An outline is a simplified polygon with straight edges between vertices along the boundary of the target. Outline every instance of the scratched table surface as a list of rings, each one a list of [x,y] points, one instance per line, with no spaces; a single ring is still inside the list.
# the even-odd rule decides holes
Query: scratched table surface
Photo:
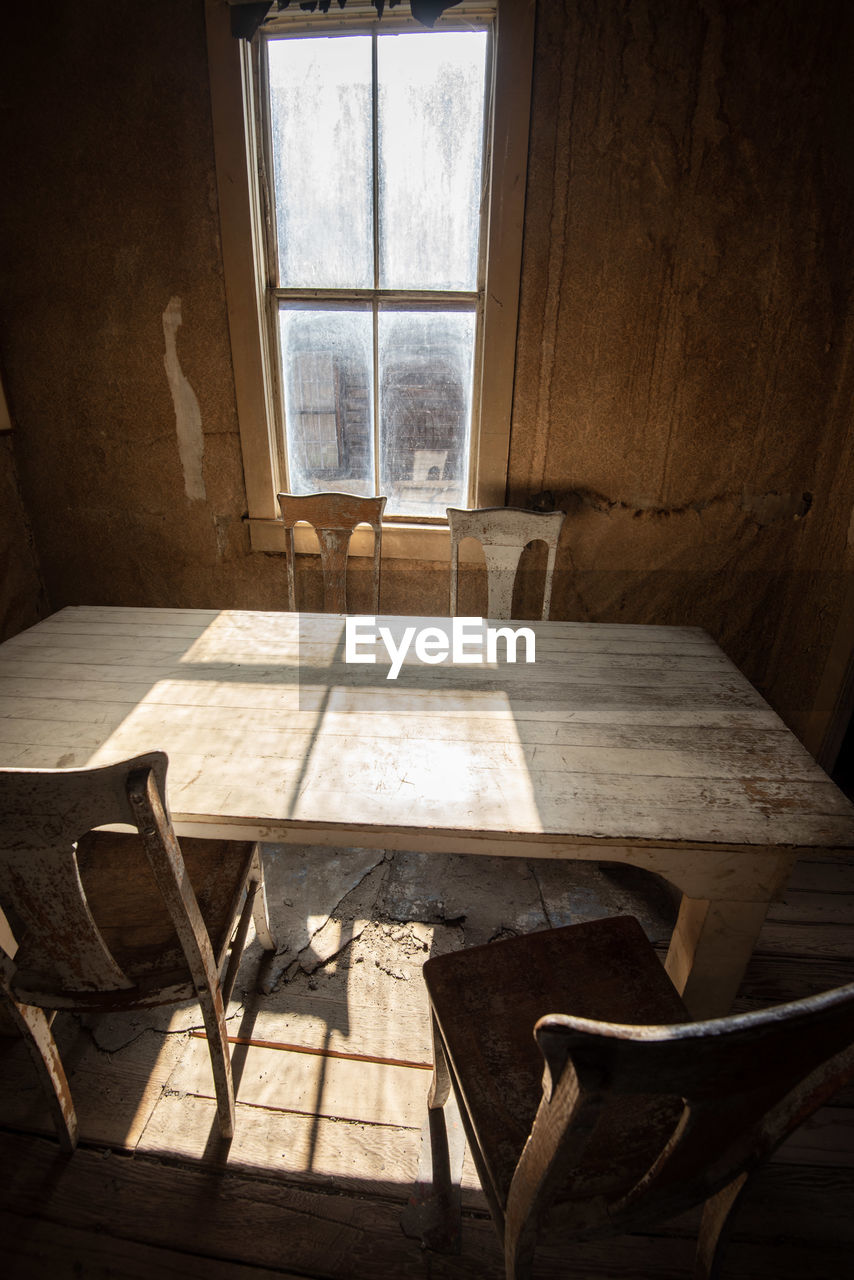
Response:
[[[447,852],[627,861],[668,877],[684,894],[667,968],[696,1010],[721,1012],[732,998],[767,908],[800,853],[854,850],[854,808],[705,631],[694,628],[556,622],[514,623],[535,633],[535,662],[495,663],[424,665],[411,645],[394,681],[384,644],[376,644],[374,665],[346,663],[343,616],[240,611],[75,607],[64,609],[0,646],[0,767],[69,768],[98,765],[158,747],[169,754],[168,797],[178,833]],[[398,646],[406,627],[449,626],[449,619],[379,618]]]

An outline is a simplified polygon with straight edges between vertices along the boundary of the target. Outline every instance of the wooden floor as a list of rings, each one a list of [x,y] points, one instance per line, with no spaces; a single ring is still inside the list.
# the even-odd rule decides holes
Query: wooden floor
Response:
[[[58,1018],[55,1025],[84,1136],[72,1159],[61,1157],[27,1057],[14,1039],[0,1040],[0,1136],[3,1273],[14,1277],[203,1277],[219,1280],[273,1276],[488,1280],[502,1275],[500,1251],[467,1157],[463,1175],[464,1225],[461,1254],[450,1258],[431,1253],[405,1233],[407,1203],[417,1179],[431,1056],[420,967],[427,955],[518,931],[633,910],[664,953],[673,904],[658,882],[624,867],[380,854],[362,849],[334,855],[272,847],[269,858],[271,916],[285,950],[264,969],[257,944],[248,951],[229,1013],[238,1104],[236,1135],[230,1146],[218,1140],[207,1050],[191,1010],[141,1017]],[[827,1278],[848,1276],[854,1235],[854,1087],[802,1127],[756,1181],[728,1256],[727,1277]],[[854,980],[854,865],[817,861],[798,864],[785,900],[772,908],[737,1004],[744,1010]],[[541,1253],[538,1276],[639,1279],[690,1276],[696,1215],[641,1234],[577,1247],[570,1255]]]

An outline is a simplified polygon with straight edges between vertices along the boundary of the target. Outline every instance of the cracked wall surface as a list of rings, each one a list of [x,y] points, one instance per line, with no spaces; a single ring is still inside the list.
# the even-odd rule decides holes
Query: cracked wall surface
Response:
[[[846,542],[854,495],[851,441],[854,160],[849,143],[854,10],[842,0],[793,0],[783,22],[775,0],[605,0],[539,0],[508,498],[522,506],[546,490],[567,513],[552,600],[554,618],[704,625],[796,730],[803,734],[832,652],[843,676],[847,655],[839,624],[851,572]],[[282,557],[250,553],[221,259],[203,1],[56,0],[37,25],[20,9],[7,20],[0,127],[10,200],[0,236],[0,357],[15,415],[20,482],[51,608],[84,603],[270,609],[287,599]],[[448,565],[385,563],[381,606],[386,612],[440,614],[448,610]],[[181,299],[181,324],[174,327],[174,376],[192,390],[192,480],[164,362],[164,306]],[[516,607],[529,615],[542,555],[528,551]],[[460,609],[479,614],[485,597],[479,571],[464,568]],[[302,604],[321,607],[317,561],[301,563]],[[351,608],[367,606],[369,575],[360,563],[352,574]],[[27,620],[12,600],[15,626]]]

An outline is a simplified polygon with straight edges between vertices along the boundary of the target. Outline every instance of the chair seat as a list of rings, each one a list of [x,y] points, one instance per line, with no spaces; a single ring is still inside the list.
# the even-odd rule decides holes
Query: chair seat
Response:
[[[548,930],[429,959],[422,970],[456,1084],[462,1094],[482,1160],[499,1204],[505,1206],[513,1173],[532,1126],[542,1094],[543,1058],[532,1033],[535,1023],[545,1015],[558,1013],[632,1025],[683,1023],[691,1019],[641,926],[630,916]],[[612,1186],[615,1148],[628,1185],[637,1171],[644,1172],[658,1135],[650,1132],[648,1111],[638,1115],[637,1099],[615,1099],[601,1120],[595,1144],[596,1164],[585,1164],[585,1194],[596,1195],[599,1179]],[[677,1103],[667,1112],[675,1120],[682,1108]]]
[[[127,1005],[156,1004],[162,987],[164,1002],[177,998],[176,982],[186,987],[187,999],[193,996],[193,984],[187,980],[186,959],[140,839],[132,834],[92,831],[77,843],[78,866],[89,907],[106,945],[129,980],[136,984],[126,995]],[[179,847],[209,935],[217,968],[221,968],[252,862],[254,842],[183,838]],[[18,982],[25,988],[32,968],[25,934],[17,952]],[[122,993],[113,991],[106,998],[92,992],[91,1003],[94,1008],[107,999],[112,1009],[122,1002]]]

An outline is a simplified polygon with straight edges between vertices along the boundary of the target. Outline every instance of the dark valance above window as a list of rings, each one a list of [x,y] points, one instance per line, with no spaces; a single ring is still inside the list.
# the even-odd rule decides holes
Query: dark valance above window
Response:
[[[287,9],[291,5],[304,11],[326,13],[332,8],[345,9],[348,0],[261,0],[228,0],[231,10],[231,33],[238,38],[251,39],[271,12]],[[443,12],[456,6],[461,0],[407,0],[413,18],[425,26],[432,27],[436,20]],[[381,19],[387,3],[390,10],[401,4],[405,0],[369,0]]]

